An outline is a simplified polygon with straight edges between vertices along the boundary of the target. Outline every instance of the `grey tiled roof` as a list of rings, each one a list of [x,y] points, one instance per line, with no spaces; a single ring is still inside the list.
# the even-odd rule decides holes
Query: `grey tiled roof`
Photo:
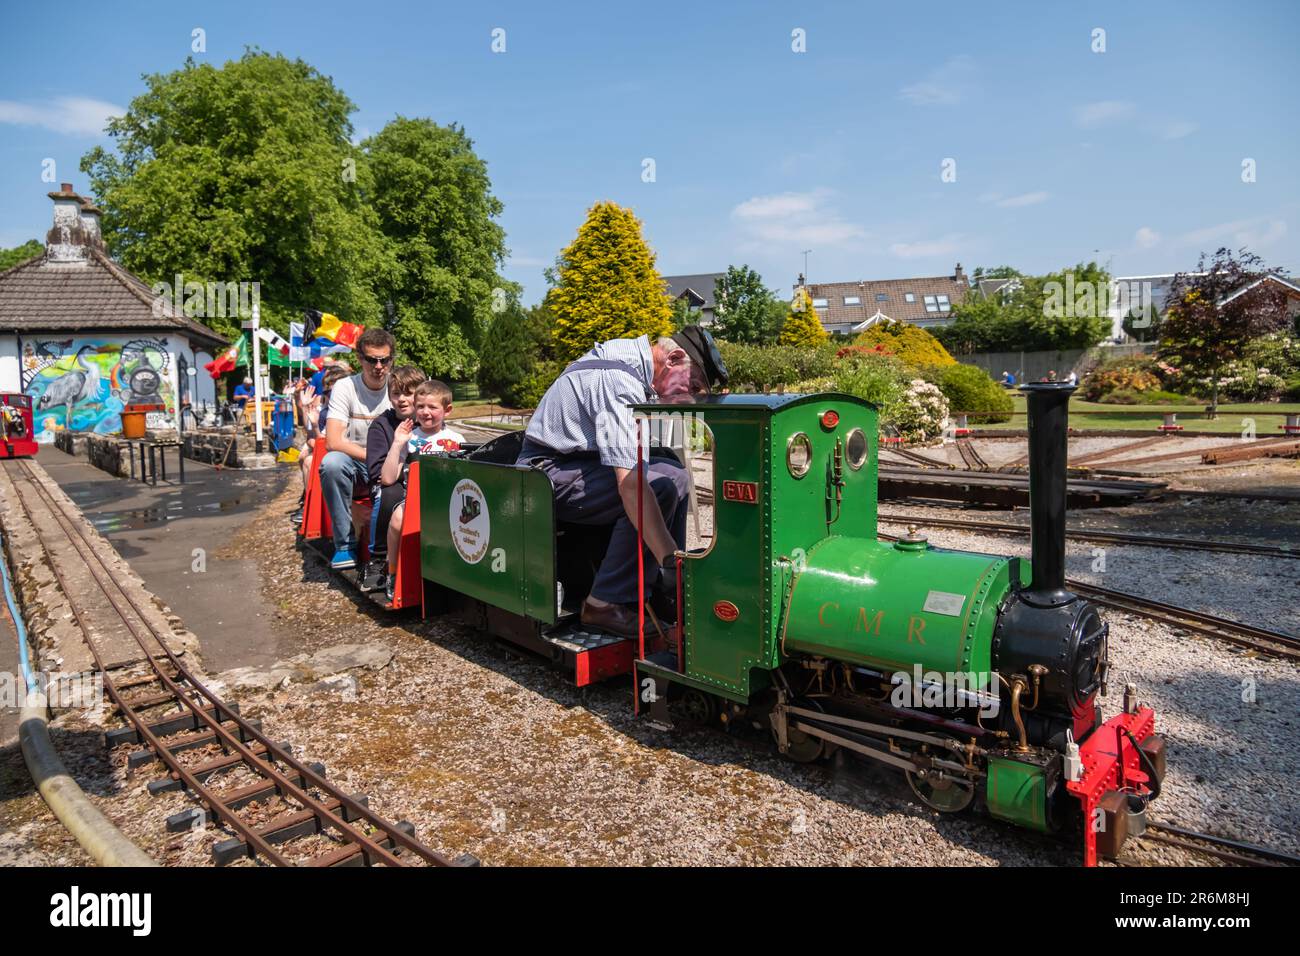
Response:
[[[715,294],[715,280],[725,277],[726,273],[702,274],[667,276],[663,277],[668,295],[674,300],[678,298],[689,289],[698,295],[703,301],[699,308],[706,310],[712,310],[716,307]]]
[[[165,299],[155,315],[153,290],[98,249],[90,248],[84,261],[64,262],[48,261],[43,254],[0,273],[0,332],[99,330],[159,330],[183,334],[201,344],[224,347],[227,343],[207,327],[177,311]]]
[[[875,315],[878,311],[888,318],[922,325],[945,324],[952,319],[951,312],[926,312],[924,300],[925,295],[947,295],[952,306],[964,300],[969,288],[964,279],[959,280],[953,275],[904,279],[809,284],[807,288],[813,299],[827,299],[826,307],[817,306],[817,312],[824,326],[856,325]],[[860,299],[860,305],[844,305],[844,298],[855,296]],[[914,302],[905,301],[908,293],[912,293]]]

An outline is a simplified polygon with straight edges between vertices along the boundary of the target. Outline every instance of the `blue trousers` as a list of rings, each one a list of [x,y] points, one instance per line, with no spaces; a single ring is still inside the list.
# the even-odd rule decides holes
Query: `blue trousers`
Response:
[[[614,525],[606,555],[595,577],[591,592],[594,597],[610,603],[631,604],[637,602],[637,531],[627,515],[617,488],[613,469],[594,458],[543,460],[539,464],[555,486],[556,519],[577,524]],[[684,548],[689,486],[685,470],[674,458],[652,458],[646,467],[647,481],[661,511],[668,529],[679,549]],[[658,562],[647,548],[645,558],[648,575]],[[647,499],[643,505],[647,510],[654,505]]]
[[[320,479],[325,505],[331,520],[334,550],[355,549],[356,539],[352,526],[352,502],[355,489],[368,489],[368,477],[365,463],[360,461],[341,451],[329,451],[322,460]]]

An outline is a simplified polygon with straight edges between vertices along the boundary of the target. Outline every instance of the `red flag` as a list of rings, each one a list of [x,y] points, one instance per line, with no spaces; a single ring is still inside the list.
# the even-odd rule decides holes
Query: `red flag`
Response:
[[[238,340],[211,362],[205,364],[205,368],[215,380],[223,374],[232,371],[239,365],[249,365],[246,340],[242,335]]]

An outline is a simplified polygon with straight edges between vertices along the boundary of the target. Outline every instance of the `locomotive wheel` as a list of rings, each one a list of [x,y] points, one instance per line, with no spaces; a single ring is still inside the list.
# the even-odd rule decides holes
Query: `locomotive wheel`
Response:
[[[717,709],[716,700],[709,694],[692,688],[687,690],[675,703],[674,708],[685,720],[702,725],[708,725],[714,722],[717,716]]]
[[[956,813],[966,809],[971,803],[975,793],[973,784],[967,781],[949,776],[940,776],[936,773],[928,772],[923,776],[919,772],[905,771],[910,788],[920,800],[931,808],[943,813]]]
[[[827,744],[823,739],[806,733],[790,726],[787,732],[788,748],[783,756],[797,763],[811,763],[822,757],[827,751]],[[795,702],[798,707],[825,712],[823,706],[815,700],[803,699]]]

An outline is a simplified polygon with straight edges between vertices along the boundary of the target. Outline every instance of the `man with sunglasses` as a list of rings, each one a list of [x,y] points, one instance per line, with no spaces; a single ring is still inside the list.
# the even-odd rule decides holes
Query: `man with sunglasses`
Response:
[[[352,527],[351,504],[357,489],[368,489],[367,454],[367,437],[370,425],[390,407],[387,383],[393,364],[395,344],[392,334],[382,329],[368,328],[361,334],[355,346],[362,363],[362,372],[337,382],[330,393],[325,432],[326,454],[321,463],[321,489],[332,527],[334,554],[330,562],[333,569],[353,568],[356,564],[356,539]]]
[[[637,634],[637,533],[638,491],[644,508],[648,586],[669,592],[675,582],[675,552],[684,547],[689,480],[678,458],[641,448],[647,462],[644,485],[638,481],[636,424],[630,406],[653,399],[670,404],[708,395],[711,388],[726,386],[728,373],[711,335],[696,325],[651,343],[647,336],[603,342],[568,367],[548,389],[531,418],[517,462],[546,470],[554,486],[557,518],[578,524],[613,526],[610,542],[579,616],[584,625],[628,636]]]

